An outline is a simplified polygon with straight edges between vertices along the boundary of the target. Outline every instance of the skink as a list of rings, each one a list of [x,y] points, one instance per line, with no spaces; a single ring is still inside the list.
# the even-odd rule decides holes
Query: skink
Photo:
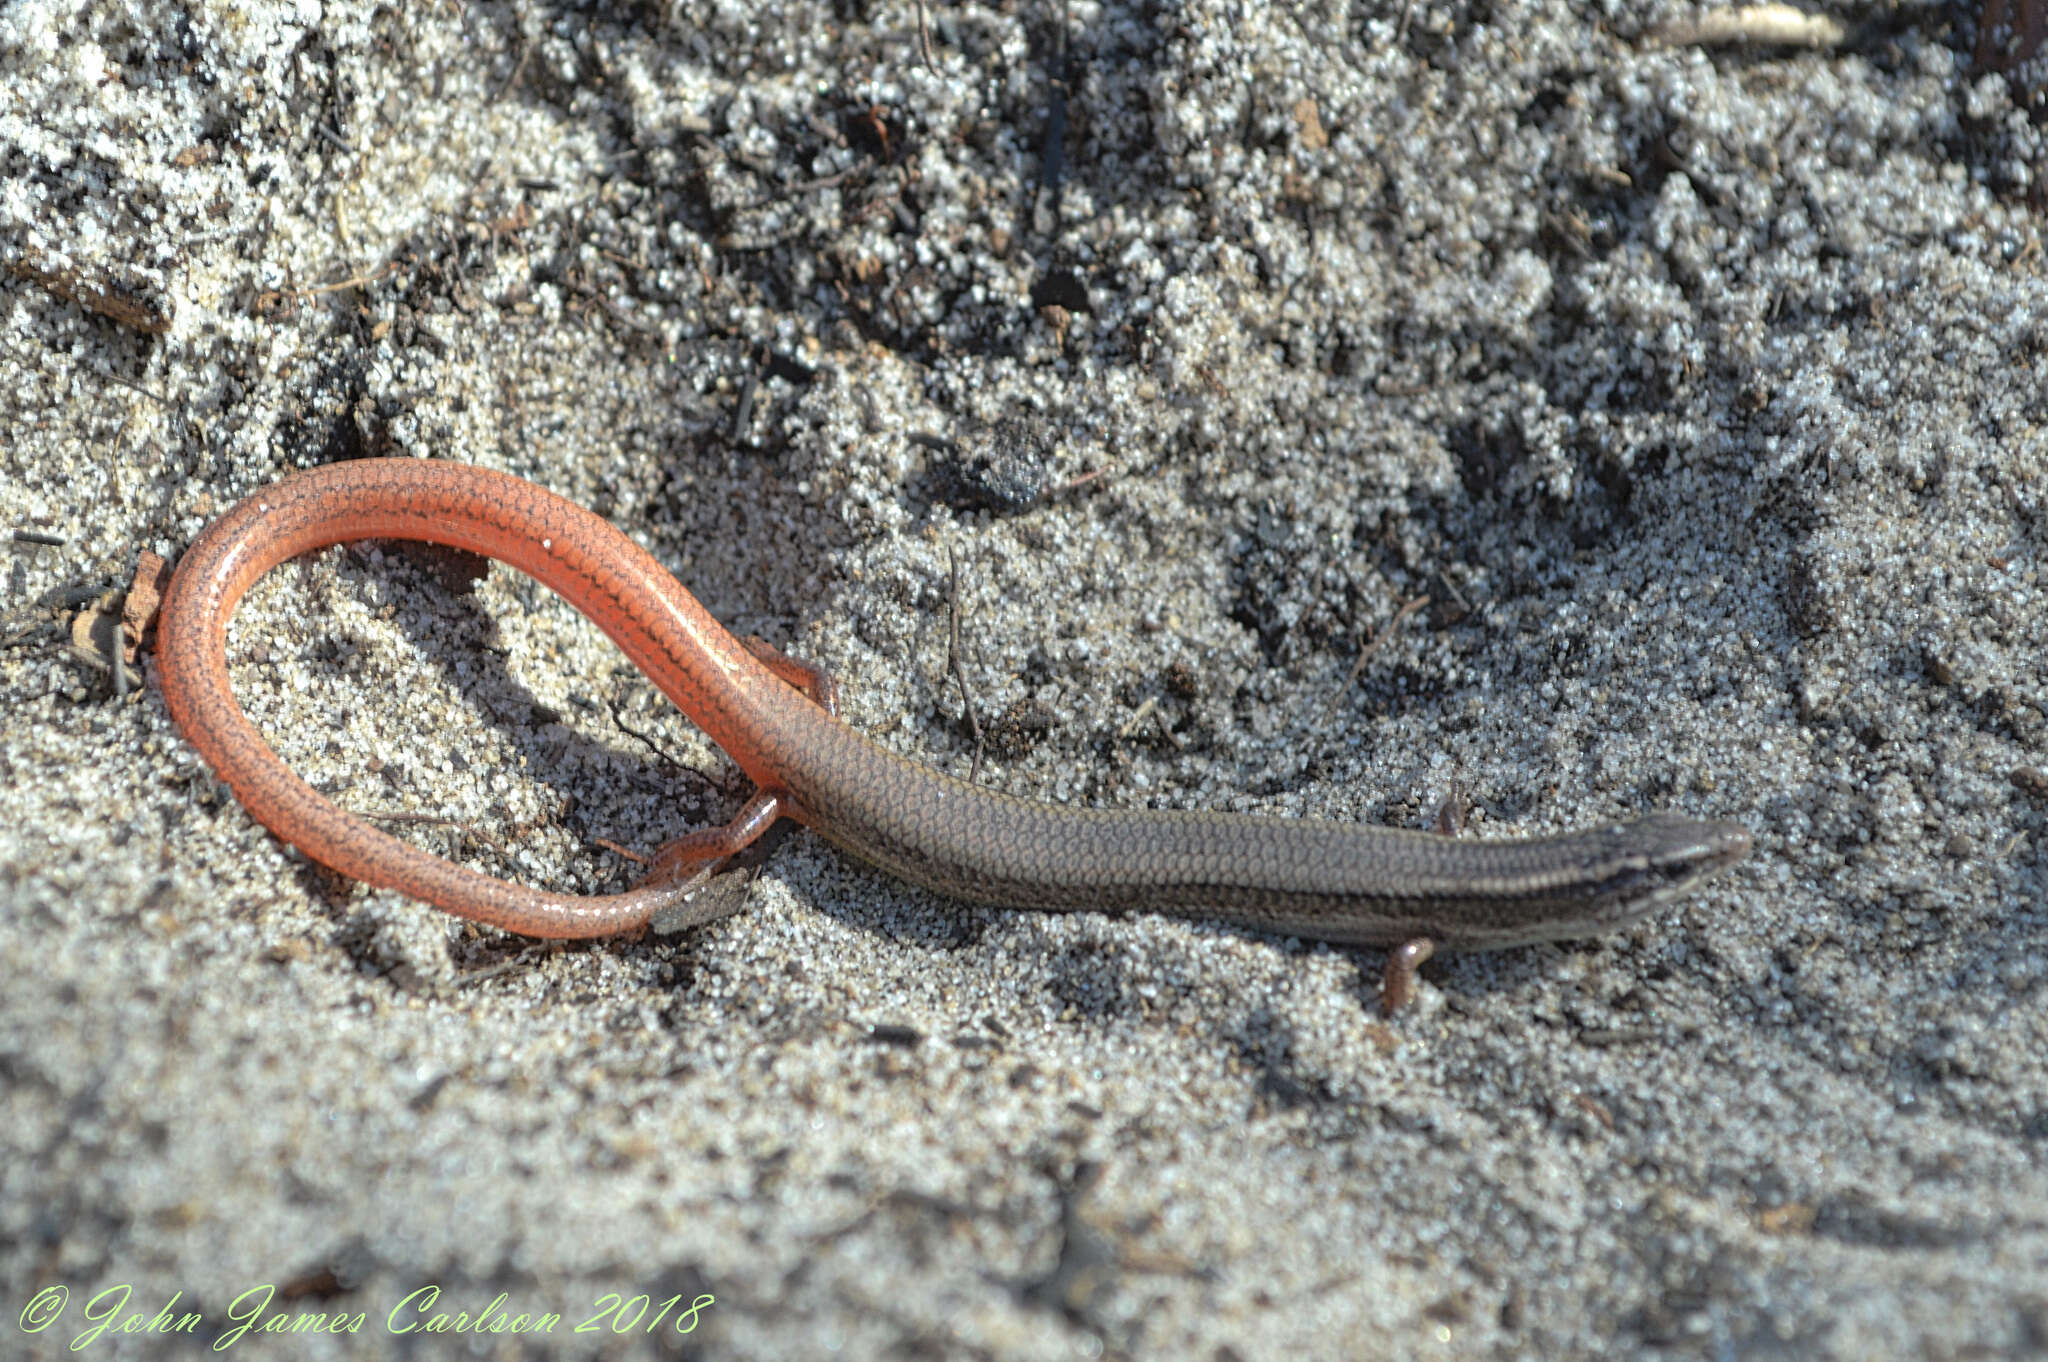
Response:
[[[539,486],[502,473],[435,460],[383,459],[340,463],[297,474],[251,496],[210,526],[180,561],[161,616],[156,657],[165,700],[177,726],[256,819],[317,861],[345,875],[428,901],[461,916],[534,937],[581,938],[627,931],[685,903],[708,872],[783,817],[794,818],[860,859],[946,896],[1018,909],[1155,911],[1342,943],[1402,947],[1395,968],[1411,972],[1429,947],[1495,947],[1593,935],[1628,924],[1745,856],[1751,839],[1739,825],[1662,814],[1534,840],[1482,841],[1324,821],[1203,812],[1069,808],[1013,797],[955,779],[890,752],[839,720],[829,681],[758,642],[735,639],[650,555],[608,522]],[[241,711],[230,687],[224,630],[243,592],[274,564],[320,547],[365,538],[424,540],[500,559],[554,590],[590,619],[748,774],[758,792],[733,823],[671,842],[644,883],[619,895],[583,897],[529,888],[458,866],[381,832],[329,802],[286,767]],[[1389,1005],[1398,1005],[1409,981],[1389,975]]]

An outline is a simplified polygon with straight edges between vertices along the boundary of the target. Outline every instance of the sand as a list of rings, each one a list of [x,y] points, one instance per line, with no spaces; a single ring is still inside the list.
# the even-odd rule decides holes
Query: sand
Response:
[[[1658,40],[1688,6],[930,6],[927,65],[915,5],[365,6],[13,3],[0,20],[0,518],[10,542],[0,640],[0,1351],[30,1355],[347,1357],[1656,1358],[2037,1356],[2048,1350],[2048,594],[2048,274],[2035,198],[2048,148],[2001,76],[1972,74],[1966,6],[1853,7],[1833,45],[1704,47]],[[965,777],[975,753],[947,650],[955,594],[990,787],[1067,804],[1221,809],[1420,826],[1463,789],[1476,837],[1532,835],[1664,808],[1744,823],[1753,857],[1685,902],[1609,939],[1439,959],[1410,1013],[1379,1015],[1377,954],[1159,917],[966,909],[881,877],[801,832],[768,859],[741,914],[686,935],[545,946],[335,879],[254,825],[174,731],[145,661],[125,696],[71,642],[76,612],[288,469],[366,454],[457,459],[520,473],[597,509],[651,549],[723,620],[830,668],[853,723],[896,751]],[[467,595],[413,555],[360,545],[274,571],[248,598],[229,641],[239,697],[296,769],[350,809],[429,815],[404,835],[495,874],[587,891],[624,886],[637,852],[735,809],[745,784],[586,622],[504,568]]]

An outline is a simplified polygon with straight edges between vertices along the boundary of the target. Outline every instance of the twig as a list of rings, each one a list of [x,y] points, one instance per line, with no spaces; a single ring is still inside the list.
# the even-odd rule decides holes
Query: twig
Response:
[[[285,301],[295,302],[307,298],[379,282],[398,270],[397,262],[391,261],[371,273],[327,284],[303,288],[291,287],[259,293],[255,303],[256,310],[260,313],[269,311]]]
[[[48,622],[31,623],[0,639],[0,651],[8,651],[31,642],[38,633],[47,632]]]
[[[658,326],[635,317],[623,309],[603,291],[576,278],[569,278],[564,281],[567,288],[573,293],[589,302],[620,326],[657,339],[663,338],[663,333]],[[578,310],[578,316],[588,316],[588,309]]]
[[[458,987],[467,988],[517,969],[536,954],[533,950],[524,950],[513,957],[478,969],[460,974],[457,980]]]
[[[175,314],[171,302],[152,284],[104,270],[88,272],[38,256],[34,258],[22,257],[9,262],[5,271],[38,284],[53,295],[125,326],[154,335],[169,331]]]
[[[170,407],[174,404],[168,399],[141,384],[110,372],[101,376],[149,398],[166,407]]]
[[[703,786],[729,796],[733,792],[727,785],[707,774],[686,765],[662,748],[652,736],[635,728],[625,720],[618,698],[619,689],[615,688],[607,703],[607,708],[613,722],[624,732],[642,743],[657,760],[671,770],[699,781]],[[648,788],[659,788],[650,782]]]
[[[395,272],[397,268],[397,262],[389,262],[370,274],[356,276],[342,281],[295,290],[298,296],[305,297],[315,296],[378,282]]]
[[[1362,650],[1349,672],[1339,695],[1353,685],[1372,658],[1392,635],[1406,620],[1431,603],[1431,597],[1425,594],[1416,597],[1403,604],[1395,614],[1374,636]]]
[[[1696,21],[1667,24],[1648,34],[1650,41],[1672,46],[1711,46],[1753,43],[1761,45],[1824,48],[1834,47],[1843,41],[1847,31],[1841,23],[1824,15],[1809,14],[1787,3],[1765,3],[1706,13]]]
[[[974,752],[970,771],[969,784],[976,783],[983,757],[984,739],[962,659],[961,636],[961,615],[959,601],[959,576],[956,561],[948,547],[949,576],[949,667],[962,696],[964,713],[974,740]]]
[[[1050,60],[1056,64],[1048,82],[1050,94],[1040,157],[1040,188],[1049,201],[1056,228],[1058,220],[1060,194],[1064,173],[1065,136],[1067,119],[1068,48],[1069,15],[1066,0],[1062,0],[1057,46]]]
[[[511,71],[490,100],[494,104],[499,100],[518,82],[526,67],[532,50],[532,45],[522,32],[519,55]]]
[[[866,173],[875,167],[874,157],[864,155],[853,164],[838,171],[797,183],[777,188],[757,199],[740,207],[736,212],[752,212],[800,195],[841,185]]]
[[[1152,715],[1157,707],[1157,696],[1148,696],[1119,729],[1117,736],[1119,740],[1128,739],[1146,719]]]
[[[1460,610],[1467,614],[1472,613],[1473,607],[1456,585],[1445,572],[1439,570],[1436,575]]]
[[[761,365],[765,360],[765,353],[750,364],[733,416],[728,438],[730,443],[736,446],[741,445],[755,398]]]
[[[636,729],[624,719],[618,697],[618,690],[615,686],[612,696],[608,698],[607,707],[614,724],[624,732],[641,742],[659,762],[675,770],[688,770],[682,763],[669,754],[649,735]]]
[[[372,821],[407,824],[453,827],[477,838],[492,848],[508,862],[514,859],[509,849],[498,839],[478,825],[448,816],[398,811],[381,812],[367,811],[355,815]]]
[[[640,865],[647,865],[651,863],[649,858],[641,855],[612,840],[599,836],[592,835],[589,840],[594,844],[612,852],[625,859]]]

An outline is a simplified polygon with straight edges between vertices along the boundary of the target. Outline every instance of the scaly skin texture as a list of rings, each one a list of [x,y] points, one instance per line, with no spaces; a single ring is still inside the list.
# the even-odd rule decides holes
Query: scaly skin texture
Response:
[[[801,669],[737,641],[654,559],[606,521],[543,489],[505,474],[448,463],[403,459],[346,462],[295,475],[249,498],[207,529],[179,564],[158,627],[157,664],[172,718],[251,814],[280,837],[340,873],[426,900],[459,915],[535,937],[591,937],[628,930],[683,904],[700,879],[681,872],[736,852],[780,815],[795,818],[861,859],[942,894],[988,904],[1040,910],[1117,909],[1165,912],[1346,943],[1390,945],[1426,938],[1454,947],[1500,946],[1596,934],[1628,923],[1746,855],[1750,838],[1739,826],[1664,815],[1532,841],[1471,841],[1357,825],[1203,812],[1071,809],[1016,798],[970,785],[887,752],[790,684]],[[240,711],[231,689],[224,652],[225,626],[245,590],[275,563],[322,546],[364,538],[412,539],[451,545],[503,561],[555,590],[598,626],[746,771],[762,792],[732,828],[683,838],[644,885],[621,895],[586,897],[543,892],[466,869],[411,847],[343,812],[290,772]]]

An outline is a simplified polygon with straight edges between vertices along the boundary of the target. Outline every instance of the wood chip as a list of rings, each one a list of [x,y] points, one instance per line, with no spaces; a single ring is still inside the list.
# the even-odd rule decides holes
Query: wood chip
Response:
[[[146,550],[140,553],[135,573],[124,602],[122,612],[123,658],[133,663],[149,632],[153,629],[170,576],[170,567],[162,557]]]

